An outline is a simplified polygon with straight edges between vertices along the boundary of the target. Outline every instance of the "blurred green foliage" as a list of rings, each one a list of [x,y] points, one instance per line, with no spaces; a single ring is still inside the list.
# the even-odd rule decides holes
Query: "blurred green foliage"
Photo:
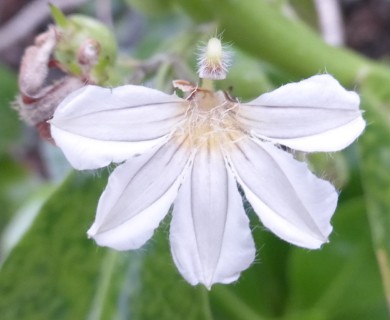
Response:
[[[16,77],[14,73],[4,66],[0,65],[0,153],[0,214],[0,232],[1,232],[17,208],[17,204],[26,194],[21,192],[21,186],[27,182],[26,175],[26,170],[15,162],[9,152],[15,145],[20,140],[22,124],[18,118],[16,111],[11,108],[13,102],[17,91]]]
[[[165,90],[171,90],[170,81],[176,76],[187,73],[189,78],[194,78],[194,53],[198,41],[222,31],[224,40],[231,43],[235,54],[234,64],[227,80],[217,85],[242,99],[250,99],[281,84],[326,70],[336,76],[344,85],[361,90],[368,127],[358,144],[335,156],[317,155],[310,158],[312,165],[321,176],[324,172],[341,190],[339,206],[333,220],[334,230],[329,243],[320,250],[310,251],[291,246],[263,229],[253,213],[249,212],[259,255],[252,267],[244,272],[237,283],[230,285],[215,285],[210,292],[201,287],[192,287],[181,278],[173,264],[168,247],[168,221],[164,222],[148,244],[136,252],[118,253],[98,247],[84,235],[94,217],[97,201],[106,181],[106,171],[96,176],[73,172],[48,200],[30,228],[8,257],[0,271],[0,317],[5,320],[66,319],[159,319],[163,320],[188,319],[259,320],[263,319],[310,320],[384,320],[389,318],[386,302],[390,296],[389,274],[390,235],[390,128],[390,68],[346,50],[326,46],[312,27],[315,20],[313,7],[297,1],[291,1],[306,22],[288,19],[279,9],[287,1],[245,0],[195,0],[145,1],[127,0],[126,4],[142,13],[148,24],[145,35],[138,43],[134,53],[139,60],[130,64],[123,60],[120,75],[126,80],[132,76],[125,77],[126,71],[137,72],[143,61],[163,53],[163,58],[143,73],[140,79]],[[17,161],[11,151],[20,141],[22,128],[15,113],[9,106],[16,93],[15,73],[0,66],[0,233],[32,189],[43,185],[23,164]]]
[[[22,125],[18,118],[16,111],[12,110],[11,106],[15,98],[17,90],[17,83],[15,74],[3,65],[0,65],[0,134],[0,154],[4,153],[6,149],[10,148],[13,142],[19,138]]]

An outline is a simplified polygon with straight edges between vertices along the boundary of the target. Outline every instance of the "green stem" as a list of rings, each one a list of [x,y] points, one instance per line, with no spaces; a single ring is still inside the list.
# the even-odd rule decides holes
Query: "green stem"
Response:
[[[228,314],[235,316],[233,319],[247,320],[263,320],[264,318],[259,315],[233,293],[229,289],[228,287],[218,287],[217,289],[212,291],[211,297],[215,302],[222,310],[226,310]]]
[[[375,251],[378,264],[382,279],[382,282],[386,298],[386,300],[389,312],[390,312],[390,258],[388,253],[385,249],[381,248],[377,248]]]
[[[214,91],[214,81],[209,79],[207,79],[203,78],[205,79],[201,79],[201,86],[202,88],[207,90]]]
[[[155,88],[162,91],[166,90],[167,83],[167,79],[170,77],[168,75],[171,70],[172,65],[168,62],[164,62],[159,68],[155,78]]]
[[[249,53],[258,58],[265,60],[298,77],[306,77],[323,72],[328,72],[332,74],[343,84],[350,87],[369,76],[382,76],[386,74],[386,79],[390,81],[390,69],[381,66],[349,50],[330,46],[325,43],[317,34],[301,21],[296,19],[289,19],[265,0],[210,0],[211,5],[200,8],[195,7],[186,11],[196,19],[201,13],[201,9],[205,12],[205,18],[209,17],[211,8],[214,14],[213,19],[218,21],[225,40],[229,40]],[[185,10],[189,6],[188,2],[194,2],[198,0],[187,0]],[[177,0],[179,6],[184,2]],[[384,72],[380,69],[385,68]]]

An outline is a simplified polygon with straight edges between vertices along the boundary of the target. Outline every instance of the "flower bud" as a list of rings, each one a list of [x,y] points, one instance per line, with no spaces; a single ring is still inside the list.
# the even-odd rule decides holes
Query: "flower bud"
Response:
[[[97,20],[81,15],[73,15],[68,18],[64,16],[60,10],[53,6],[51,6],[53,18],[55,20],[57,29],[60,35],[54,54],[55,58],[66,71],[78,77],[82,77],[85,72],[85,66],[90,67],[88,77],[91,83],[103,84],[109,79],[109,70],[115,63],[117,49],[117,45],[114,36],[108,28]]]

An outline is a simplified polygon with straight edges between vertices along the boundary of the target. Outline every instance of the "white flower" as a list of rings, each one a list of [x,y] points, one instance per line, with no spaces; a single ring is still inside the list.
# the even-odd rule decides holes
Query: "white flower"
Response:
[[[265,227],[284,240],[301,247],[314,249],[326,242],[332,229],[330,221],[336,207],[338,195],[331,183],[318,178],[310,172],[305,164],[294,159],[292,155],[281,149],[280,145],[307,152],[340,150],[352,143],[366,127],[359,106],[359,98],[356,93],[347,91],[330,75],[318,75],[297,83],[288,84],[272,92],[264,94],[249,103],[240,104],[221,91],[213,92],[201,88],[194,90],[186,100],[141,86],[128,85],[112,89],[88,86],[72,94],[58,107],[51,122],[51,134],[75,169],[93,169],[105,166],[112,162],[122,162],[111,175],[98,204],[96,219],[88,233],[99,245],[121,250],[138,249],[149,239],[173,203],[170,240],[173,259],[182,276],[193,285],[201,283],[208,287],[215,283],[229,283],[238,279],[240,272],[248,268],[255,258],[255,247],[237,183],[242,187],[246,197]]]

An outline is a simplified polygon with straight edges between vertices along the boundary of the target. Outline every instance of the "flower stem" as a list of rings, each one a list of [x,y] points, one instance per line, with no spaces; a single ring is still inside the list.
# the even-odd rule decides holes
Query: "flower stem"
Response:
[[[205,287],[198,288],[201,290],[201,297],[203,301],[203,312],[204,320],[212,320],[213,318],[210,305],[209,292]]]
[[[253,310],[226,287],[218,287],[217,289],[212,291],[211,298],[215,300],[216,304],[218,304],[223,310],[227,311],[228,314],[233,315],[233,319],[248,320],[263,320],[264,318],[258,314]]]
[[[211,91],[214,91],[214,81],[210,79],[203,78],[201,83],[201,87],[204,89]]]
[[[87,320],[97,320],[101,319],[102,314],[105,303],[105,299],[108,293],[110,285],[111,280],[113,275],[114,269],[118,254],[116,251],[111,250],[107,252],[107,253],[102,265],[101,269],[101,273],[99,281],[97,285],[97,291],[92,303],[91,309],[88,315]]]
[[[389,310],[390,312],[390,259],[387,251],[381,248],[377,248],[376,251],[376,255],[381,275],[382,279],[382,283],[384,288],[387,304]]]

